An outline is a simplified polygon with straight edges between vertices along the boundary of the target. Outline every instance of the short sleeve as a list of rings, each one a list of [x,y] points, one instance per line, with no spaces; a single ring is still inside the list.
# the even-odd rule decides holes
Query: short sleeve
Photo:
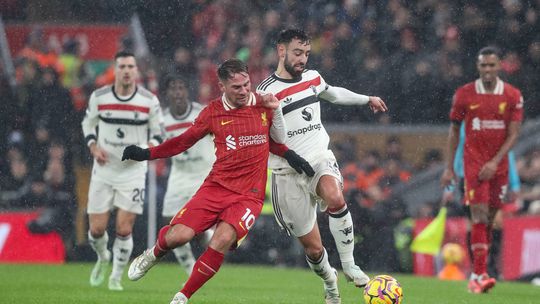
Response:
[[[514,103],[513,102],[514,107],[512,108],[511,119],[513,121],[522,121],[523,119],[523,111],[524,99],[520,91],[516,89],[516,99]]]
[[[456,122],[460,122],[464,120],[466,113],[466,108],[464,96],[462,89],[458,89],[454,95],[451,110],[449,116],[450,120]]]

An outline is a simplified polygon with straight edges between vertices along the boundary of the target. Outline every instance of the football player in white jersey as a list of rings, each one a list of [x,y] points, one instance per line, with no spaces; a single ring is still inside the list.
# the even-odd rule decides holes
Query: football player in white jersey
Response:
[[[199,188],[210,171],[215,160],[214,145],[211,136],[207,135],[188,150],[171,158],[172,162],[168,180],[167,190],[164,199],[162,215],[167,224],[183,207],[191,198]],[[164,96],[168,107],[164,112],[164,122],[166,138],[177,137],[190,127],[203,108],[200,103],[190,101],[189,92],[186,81],[178,75],[169,75],[164,82]],[[184,245],[173,249],[174,254],[180,264],[190,275],[195,261],[189,242]],[[202,237],[203,243],[208,243],[214,231],[210,229],[205,231]]]
[[[84,136],[94,161],[89,189],[87,212],[89,216],[89,243],[97,254],[97,262],[91,273],[90,280],[91,286],[99,286],[104,280],[112,254],[107,248],[109,236],[106,231],[111,211],[116,208],[115,230],[116,235],[112,248],[113,265],[108,284],[109,290],[123,290],[121,279],[125,267],[129,261],[133,247],[132,230],[137,214],[142,214],[145,194],[145,179],[148,163],[135,161],[121,162],[122,150],[129,145],[158,145],[162,140],[162,127],[163,119],[158,98],[152,93],[136,84],[138,73],[135,57],[131,52],[120,51],[115,56],[115,85],[99,88],[91,94],[86,114],[82,122]]]
[[[315,170],[315,175],[311,177],[299,174],[284,161],[272,154],[268,165],[272,170],[272,198],[275,216],[280,225],[298,238],[304,249],[307,261],[312,270],[323,279],[326,303],[341,303],[337,283],[337,272],[329,264],[327,254],[322,242],[316,219],[317,205],[329,214],[329,226],[337,247],[344,273],[348,281],[352,281],[358,287],[366,286],[369,279],[355,263],[353,255],[354,245],[353,222],[342,193],[342,177],[332,151],[328,149],[329,137],[321,121],[319,100],[348,105],[369,105],[374,112],[387,111],[387,107],[381,98],[361,95],[340,87],[329,86],[317,71],[305,69],[311,48],[310,39],[302,30],[290,29],[281,32],[278,39],[277,46],[279,61],[276,72],[259,84],[257,91],[263,93],[272,93],[280,100],[288,131],[285,144],[309,162]]]

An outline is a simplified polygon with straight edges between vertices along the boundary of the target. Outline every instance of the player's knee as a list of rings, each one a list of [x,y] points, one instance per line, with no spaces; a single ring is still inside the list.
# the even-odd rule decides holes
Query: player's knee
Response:
[[[489,220],[489,215],[487,211],[482,208],[471,208],[471,220],[473,224],[488,224]]]
[[[105,233],[105,227],[92,227],[92,225],[89,229],[90,233],[92,237],[98,239],[96,238],[101,238]]]
[[[345,202],[343,197],[341,193],[339,192],[335,193],[331,194],[333,195],[327,195],[325,199],[326,204],[328,205],[329,209],[334,210],[338,209],[337,210],[341,209],[345,206]]]
[[[319,260],[322,255],[324,251],[322,244],[314,244],[305,248],[305,253],[311,260],[315,261]]]

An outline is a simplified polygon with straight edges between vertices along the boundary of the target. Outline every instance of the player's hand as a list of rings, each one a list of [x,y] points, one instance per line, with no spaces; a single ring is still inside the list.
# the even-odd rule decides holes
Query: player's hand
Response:
[[[126,160],[130,160],[141,161],[148,160],[150,157],[150,153],[149,149],[144,149],[139,147],[135,145],[131,145],[129,146],[128,146],[124,149],[122,157],[122,161]]]
[[[262,100],[263,104],[264,107],[272,109],[277,109],[279,106],[279,101],[273,94],[269,93],[267,94],[261,95]]]
[[[388,111],[388,109],[386,105],[383,100],[379,97],[375,96],[370,96],[369,99],[368,104],[371,110],[375,113]]]
[[[485,180],[489,180],[493,177],[497,170],[497,163],[493,161],[488,161],[481,169],[479,173],[479,180],[483,181]]]
[[[454,171],[451,169],[446,168],[443,173],[440,180],[440,183],[443,188],[451,185],[456,183],[456,180]]]
[[[97,161],[99,165],[103,165],[107,163],[108,159],[108,156],[105,150],[101,149],[97,144],[94,143],[90,145],[90,152],[93,158]]]
[[[296,170],[299,174],[305,173],[308,177],[313,177],[315,173],[314,170],[308,162],[294,151],[292,150],[288,150],[288,151],[284,153],[284,157],[292,168]]]

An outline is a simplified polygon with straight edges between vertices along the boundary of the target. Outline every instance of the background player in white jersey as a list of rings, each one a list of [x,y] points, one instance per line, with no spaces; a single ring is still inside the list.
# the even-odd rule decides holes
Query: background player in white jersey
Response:
[[[91,286],[99,286],[103,281],[112,255],[107,247],[109,238],[106,230],[112,208],[117,208],[115,226],[116,236],[112,248],[113,266],[108,285],[110,290],[122,290],[121,279],[125,267],[129,261],[133,247],[132,230],[137,214],[142,214],[143,209],[147,163],[134,161],[122,162],[120,157],[124,148],[129,145],[158,145],[162,140],[161,136],[162,118],[160,106],[157,97],[145,89],[136,85],[138,70],[133,53],[121,51],[115,55],[115,81],[113,86],[106,86],[96,90],[91,95],[85,117],[82,122],[84,136],[94,160],[88,198],[89,229],[88,236],[90,245],[97,254],[98,260],[91,273],[90,282]]]
[[[304,69],[311,50],[309,37],[301,30],[291,29],[280,32],[277,44],[279,60],[277,71],[262,82],[257,88],[258,92],[273,93],[282,104],[288,132],[285,144],[309,162],[316,172],[312,178],[296,173],[287,163],[275,155],[271,155],[269,167],[273,170],[272,181],[272,197],[275,215],[280,225],[298,238],[304,248],[308,263],[312,270],[323,279],[327,303],[341,303],[337,287],[335,270],[329,264],[326,251],[323,246],[316,219],[316,205],[320,204],[321,210],[328,211],[330,229],[336,244],[345,277],[359,287],[363,286],[370,280],[355,263],[353,255],[354,245],[353,222],[342,194],[342,178],[334,154],[328,149],[329,137],[321,122],[319,98],[334,103],[349,105],[359,105],[368,104],[374,112],[387,111],[385,103],[378,97],[370,97],[352,92],[344,88],[328,86],[317,71]]]
[[[171,158],[171,169],[169,175],[167,189],[164,200],[162,215],[167,224],[178,213],[197,191],[210,171],[215,160],[213,139],[208,135],[199,141],[188,150]],[[202,109],[203,105],[189,100],[189,92],[186,81],[178,75],[169,75],[164,82],[164,94],[168,107],[164,112],[164,122],[166,138],[172,138],[181,134],[189,128]],[[190,243],[173,249],[176,258],[189,275],[195,262]],[[213,230],[206,230],[203,235],[203,242],[208,242],[212,235]]]

